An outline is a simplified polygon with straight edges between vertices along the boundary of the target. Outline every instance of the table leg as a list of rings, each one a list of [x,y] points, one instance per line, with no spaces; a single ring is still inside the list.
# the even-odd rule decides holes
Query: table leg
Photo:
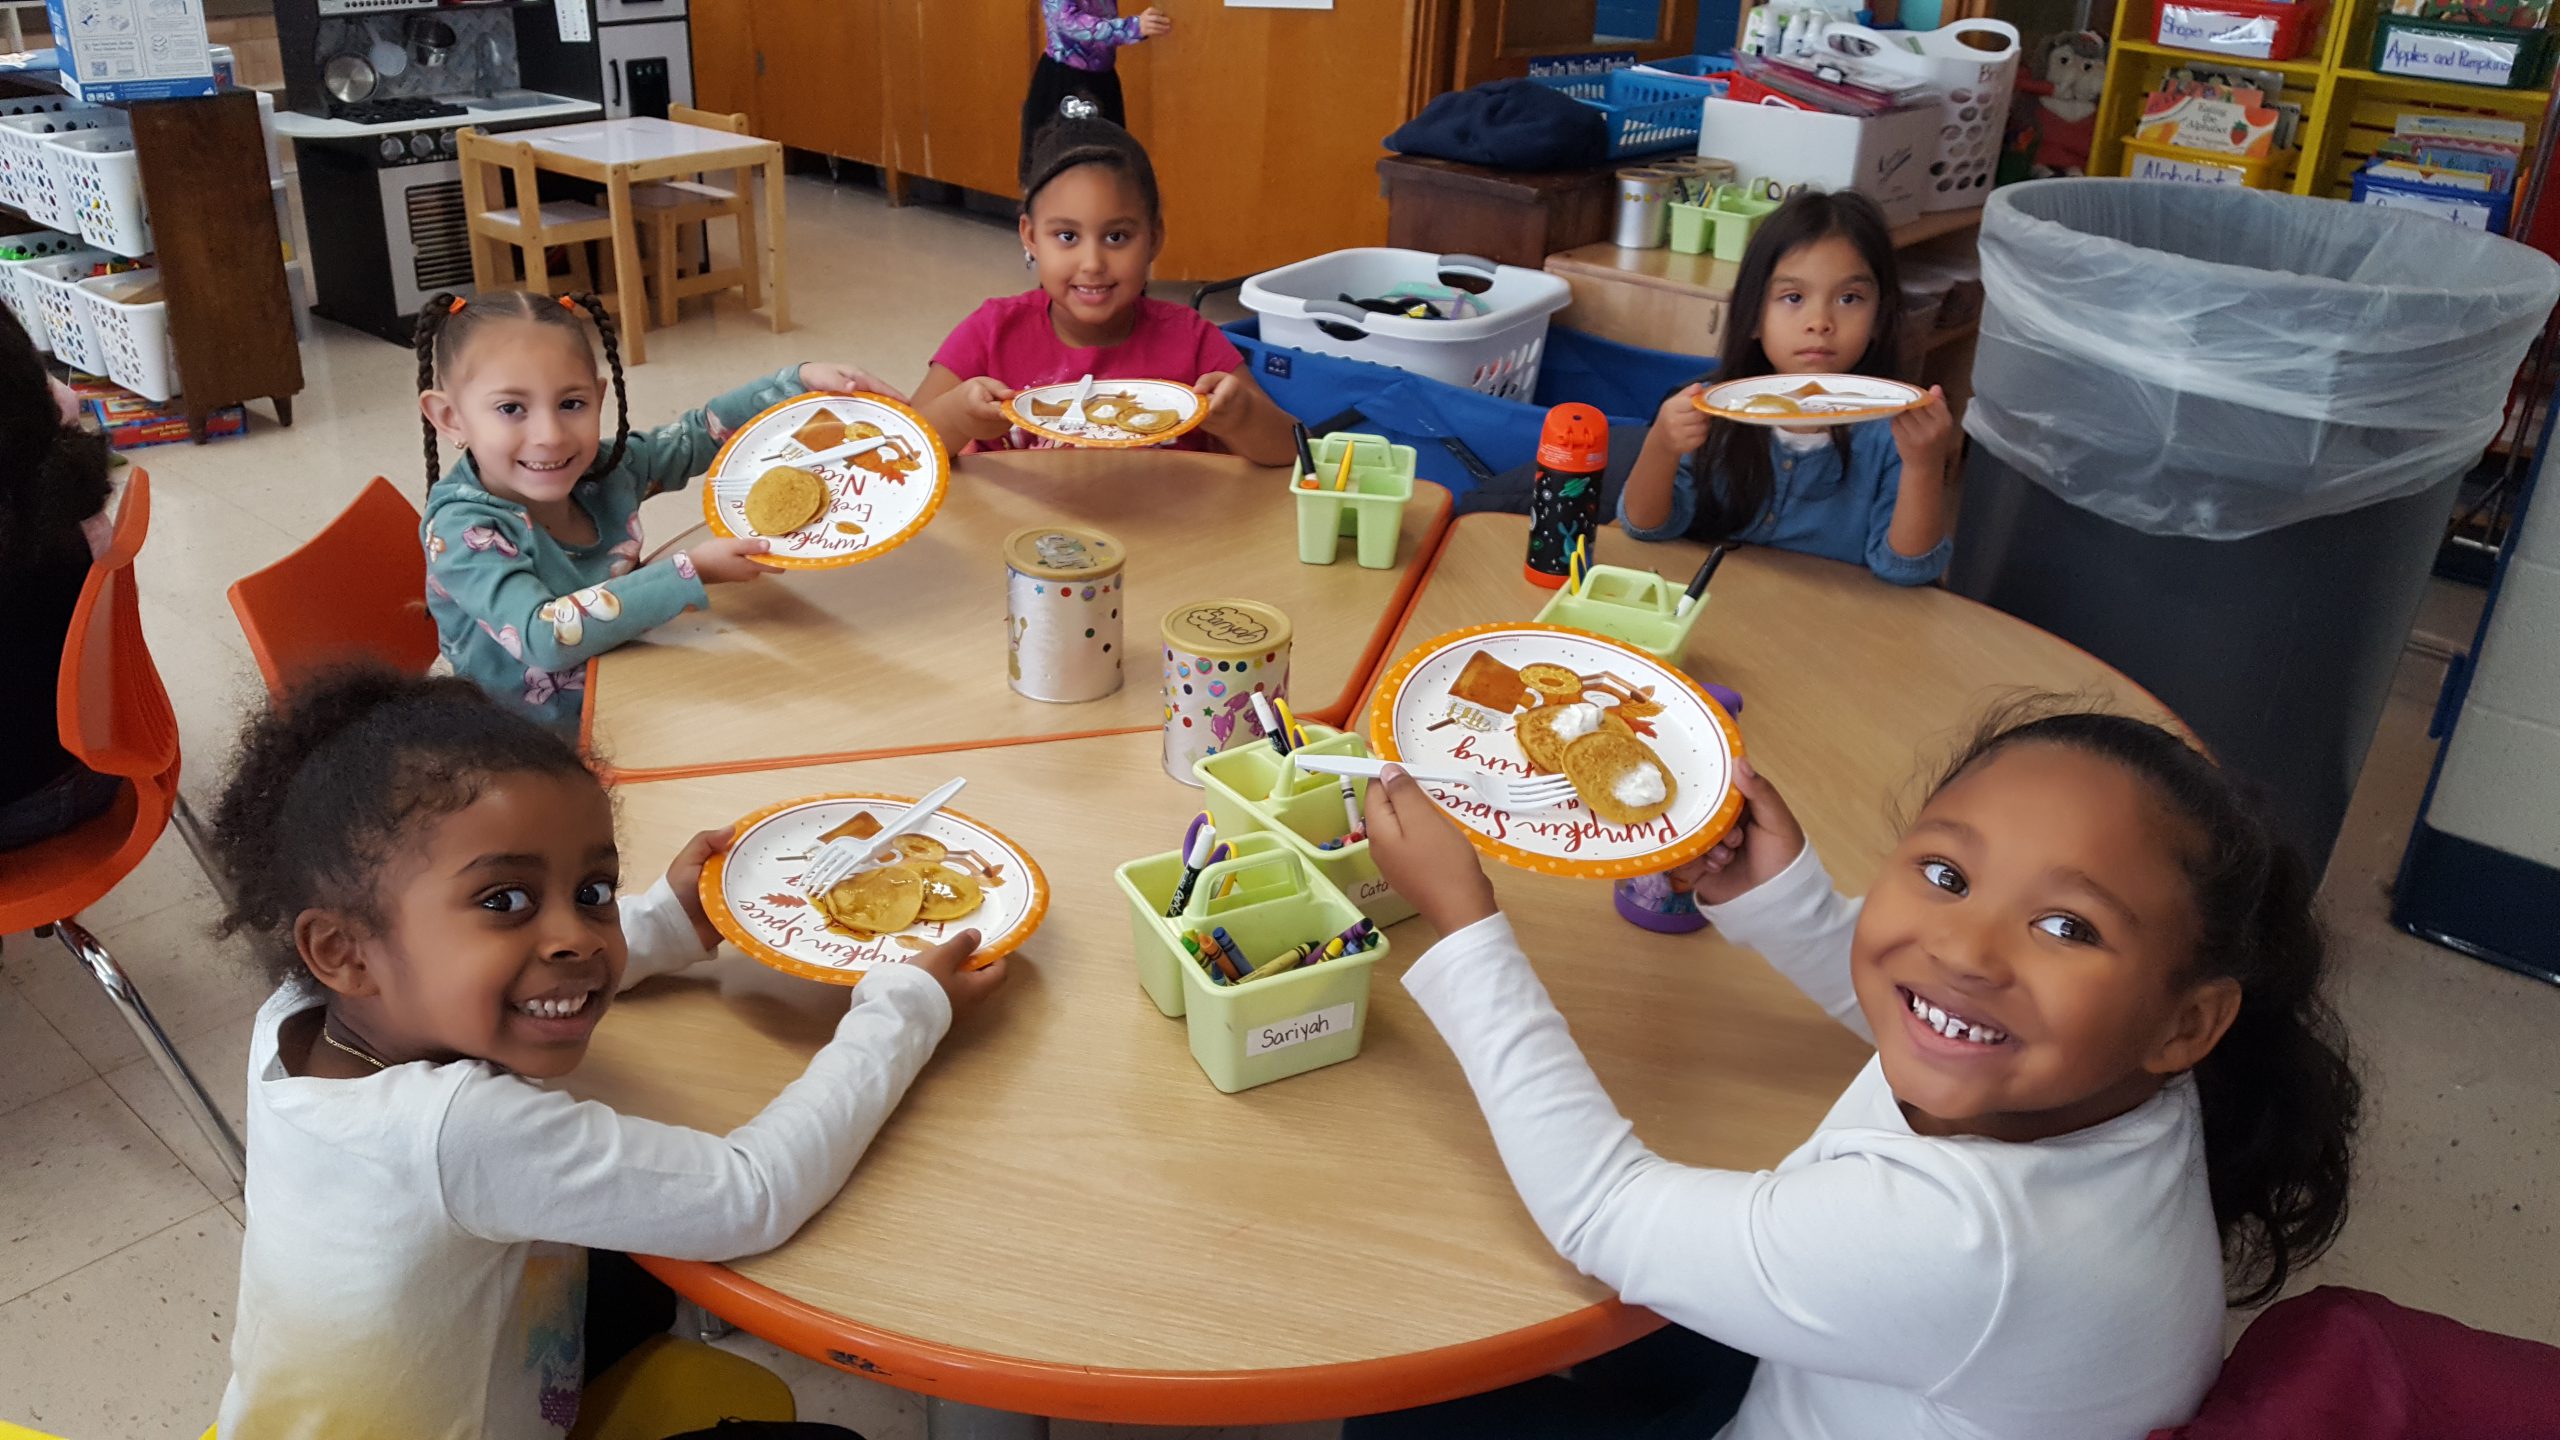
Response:
[[[925,1400],[926,1440],[1047,1440],[1051,1427],[1046,1417],[1021,1415],[958,1403],[930,1395]]]
[[[612,222],[617,308],[625,357],[630,365],[645,364],[645,332],[648,327],[645,274],[639,258],[629,171],[625,166],[613,166],[608,175],[608,207]]]
[[[773,331],[778,333],[789,329],[786,271],[785,188],[783,148],[777,144],[772,146],[764,162],[764,187],[767,210],[764,240],[768,260],[769,314]]]

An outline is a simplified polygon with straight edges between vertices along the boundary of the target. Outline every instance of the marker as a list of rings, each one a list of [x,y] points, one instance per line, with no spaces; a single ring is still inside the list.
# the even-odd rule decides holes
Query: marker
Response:
[[[1316,462],[1313,456],[1308,433],[1303,423],[1292,420],[1293,436],[1300,462],[1301,488],[1315,488]]]
[[[1181,915],[1190,897],[1202,869],[1212,862],[1212,855],[1216,847],[1216,833],[1213,827],[1199,826],[1192,835],[1189,848],[1184,861],[1185,868],[1165,915],[1170,918]]]
[[[1701,599],[1714,573],[1721,563],[1729,547],[1723,543],[1713,548],[1693,577],[1675,611],[1675,618],[1684,617]]]
[[[1250,691],[1250,701],[1258,722],[1277,753],[1286,755],[1292,747],[1266,694],[1260,690]]]
[[[1342,456],[1333,487],[1336,492],[1348,490],[1351,480],[1352,467],[1356,445],[1346,437]]]

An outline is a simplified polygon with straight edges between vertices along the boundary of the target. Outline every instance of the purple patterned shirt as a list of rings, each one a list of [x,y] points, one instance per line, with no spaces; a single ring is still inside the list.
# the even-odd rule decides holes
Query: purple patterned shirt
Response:
[[[1141,38],[1138,18],[1118,16],[1116,0],[1041,0],[1047,35],[1046,55],[1053,60],[1081,71],[1098,72],[1113,69],[1116,48],[1138,42]]]

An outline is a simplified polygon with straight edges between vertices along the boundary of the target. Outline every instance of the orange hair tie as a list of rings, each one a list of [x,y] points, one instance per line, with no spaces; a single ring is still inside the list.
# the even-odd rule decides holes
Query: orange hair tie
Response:
[[[448,314],[458,314],[469,304],[466,297],[457,297],[450,303]]]
[[[559,296],[559,302],[562,307],[575,311],[579,308],[574,297],[567,295]]]

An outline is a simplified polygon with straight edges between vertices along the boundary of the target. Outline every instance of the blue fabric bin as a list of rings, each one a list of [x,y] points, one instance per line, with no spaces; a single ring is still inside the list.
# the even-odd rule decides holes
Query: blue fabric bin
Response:
[[[1281,407],[1311,427],[1356,408],[1365,418],[1349,428],[1415,447],[1418,475],[1462,495],[1476,487],[1477,478],[1443,440],[1457,438],[1495,474],[1532,462],[1548,407],[1573,401],[1595,405],[1618,427],[1649,425],[1665,396],[1713,370],[1710,358],[1670,354],[1610,342],[1559,326],[1549,326],[1534,402],[1497,399],[1406,371],[1264,343],[1260,340],[1258,316],[1223,327],[1245,357],[1257,382]]]

